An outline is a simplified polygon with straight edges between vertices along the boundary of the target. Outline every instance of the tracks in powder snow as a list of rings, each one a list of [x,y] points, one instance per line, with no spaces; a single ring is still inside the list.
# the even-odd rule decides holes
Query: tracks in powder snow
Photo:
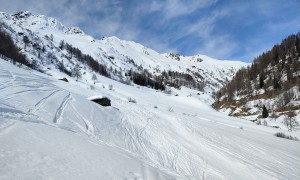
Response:
[[[270,159],[275,159],[274,157],[270,158],[271,154],[265,154],[267,152],[266,148],[264,151],[261,147],[252,146],[254,145],[249,141],[242,141],[246,138],[244,133],[242,133],[238,136],[229,138],[230,132],[225,130],[229,129],[225,127],[233,128],[232,131],[239,131],[243,132],[244,130],[239,129],[239,126],[235,125],[232,125],[228,123],[220,122],[199,117],[200,121],[195,121],[189,118],[185,121],[185,125],[193,134],[197,134],[200,138],[203,143],[208,147],[219,154],[221,154],[225,157],[227,157],[248,167],[254,169],[268,177],[276,177],[280,179],[285,179],[283,174],[279,173],[275,173],[266,165],[264,163],[260,164],[258,159],[265,159],[266,163]],[[232,143],[236,142],[235,148],[232,147]],[[211,123],[207,124],[202,122],[201,121],[206,121]],[[260,154],[264,154],[265,156],[260,157]],[[214,129],[215,131],[211,131],[208,129]],[[278,160],[276,163],[280,163]]]
[[[25,74],[16,73],[6,69],[2,68],[0,70],[0,89],[7,93],[1,97],[4,101],[14,102],[16,108],[22,111],[28,113],[5,113],[0,111],[1,118],[12,119],[20,118],[26,121],[33,121],[29,119],[35,119],[34,121],[38,119],[37,117],[43,117],[43,120],[38,120],[43,122],[59,124],[61,123],[64,112],[69,102],[72,98],[72,94],[57,87],[56,85],[49,83],[49,79],[41,77],[31,73]],[[30,97],[25,105],[20,99],[26,99],[26,97]],[[60,98],[63,101],[59,102]],[[31,104],[32,101],[35,104]]]
[[[50,93],[50,94],[43,98],[38,101],[34,106],[34,108],[29,110],[28,112],[34,113],[40,109],[47,101],[48,99],[52,97],[59,92],[63,91],[59,89],[57,90],[56,90]]]
[[[14,111],[6,112],[2,111],[1,113],[1,107],[0,110],[0,120],[1,118],[0,125],[0,133],[4,132],[14,126],[19,121],[20,121],[28,123],[39,123],[43,124],[48,125],[48,123],[40,120],[39,121],[38,117],[32,114],[23,113],[23,112],[15,110],[17,111]]]
[[[16,122],[14,121],[5,121],[4,119],[4,121],[0,123],[0,133],[4,132],[14,125]]]
[[[54,123],[59,124],[61,123],[63,114],[66,108],[68,103],[72,98],[72,96],[70,92],[63,100],[62,102],[58,108],[55,114],[53,121]]]
[[[3,79],[0,79],[1,84],[0,85],[0,90],[2,90],[10,87],[14,85],[15,81],[15,76],[11,71],[7,70],[1,70],[0,73],[0,75]],[[8,79],[8,80],[3,81],[4,79]]]
[[[70,107],[71,107],[73,111],[75,116],[79,119],[81,119],[84,123],[85,127],[84,127],[78,123],[76,122],[72,122],[74,123],[83,131],[90,136],[95,136],[94,133],[94,125],[87,119],[80,114],[73,105],[70,105]],[[94,117],[90,116],[91,119]],[[94,108],[91,106],[90,106],[90,107]]]

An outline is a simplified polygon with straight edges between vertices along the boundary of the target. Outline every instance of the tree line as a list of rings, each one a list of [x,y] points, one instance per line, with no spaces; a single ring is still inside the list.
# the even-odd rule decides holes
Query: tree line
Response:
[[[203,91],[206,84],[205,82],[197,82],[193,76],[189,74],[170,70],[168,71],[163,71],[158,75],[154,75],[150,73],[147,69],[143,69],[143,67],[139,65],[138,71],[129,70],[125,75],[126,76],[134,83],[143,86],[148,86],[154,89],[165,90],[165,86],[167,85],[171,87],[178,88],[178,90],[181,86],[185,86],[189,88],[193,88],[198,90]]]
[[[92,57],[90,55],[84,54],[81,51],[81,50],[69,44],[64,42],[64,40],[62,40],[61,42],[60,40],[59,47],[62,51],[63,50],[65,49],[71,56],[70,58],[74,57],[82,63],[84,63],[88,65],[91,69],[97,73],[104,76],[108,76],[108,73],[105,66],[101,64]]]
[[[13,60],[13,63],[17,63],[16,62],[23,64],[27,66],[31,66],[31,65],[24,54],[20,53],[20,51],[19,49],[12,39],[10,35],[1,29],[0,30],[0,54],[1,54]]]
[[[249,66],[245,68],[240,69],[236,74],[232,80],[217,93],[217,99],[224,95],[227,97],[226,101],[233,101],[234,93],[237,92],[237,95],[241,95],[249,93],[259,89],[263,89],[267,91],[278,92],[286,91],[288,89],[300,83],[300,63],[299,59],[300,55],[300,31],[299,33],[291,35],[284,39],[281,43],[276,45],[270,50],[263,53],[254,59],[253,63]]]

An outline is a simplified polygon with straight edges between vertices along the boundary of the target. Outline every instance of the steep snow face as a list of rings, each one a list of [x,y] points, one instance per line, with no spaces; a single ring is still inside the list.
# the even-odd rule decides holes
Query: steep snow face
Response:
[[[54,30],[63,32],[68,33],[80,34],[84,34],[79,28],[75,28],[75,27],[68,28],[63,25],[55,19],[50,17],[47,17],[43,15],[34,15],[31,13],[27,11],[23,11],[12,15],[5,13],[4,12],[0,13],[0,18],[3,20],[7,21],[23,28],[28,29],[34,32],[45,31],[52,31]]]
[[[0,179],[45,179],[49,178],[68,179],[110,179],[300,179],[300,167],[299,142],[278,138],[273,135],[279,130],[273,128],[258,126],[250,122],[226,116],[214,110],[204,102],[211,99],[205,94],[198,95],[196,91],[185,88],[178,90],[174,89],[168,94],[161,93],[149,88],[125,85],[107,78],[98,76],[98,80],[91,89],[88,82],[84,80],[77,81],[70,79],[68,83],[56,80],[65,75],[55,69],[49,70],[50,76],[33,71],[24,70],[0,59],[0,167]],[[88,100],[92,97],[105,97],[111,98],[112,107],[102,107]],[[294,132],[290,135],[299,136],[299,132]],[[129,98],[134,99],[137,103],[129,102]],[[286,130],[282,132],[289,134]]]
[[[236,61],[221,61],[203,55],[189,56],[182,56],[170,53],[168,54],[161,54],[140,44],[130,41],[121,40],[116,37],[106,37],[100,40],[97,40],[81,31],[79,28],[69,28],[63,25],[54,18],[50,18],[40,15],[34,15],[29,12],[22,12],[12,15],[4,13],[0,13],[0,20],[2,27],[13,36],[18,45],[24,52],[30,60],[37,59],[42,67],[49,66],[63,62],[68,69],[71,69],[76,61],[66,52],[58,48],[59,44],[62,40],[67,43],[81,50],[83,53],[91,56],[99,62],[103,64],[109,69],[114,69],[121,73],[117,75],[114,73],[119,79],[126,80],[125,73],[130,70],[139,70],[144,69],[154,75],[158,75],[165,71],[176,71],[189,74],[199,83],[207,84],[204,89],[207,92],[211,92],[220,88],[224,83],[232,78],[236,71],[242,67],[247,65],[247,63]],[[38,44],[47,53],[44,55],[35,48],[33,44]],[[31,42],[24,48],[23,36],[28,36]]]

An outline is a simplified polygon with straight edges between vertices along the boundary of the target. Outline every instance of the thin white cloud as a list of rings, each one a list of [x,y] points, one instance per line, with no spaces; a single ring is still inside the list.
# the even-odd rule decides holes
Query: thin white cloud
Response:
[[[158,37],[153,36],[152,38],[147,38],[147,40],[143,41],[142,44],[147,47],[155,50],[156,48],[158,52],[161,53],[173,52],[177,53],[178,51],[179,50],[174,47],[171,47],[168,42],[166,42]]]
[[[228,59],[231,54],[236,50],[239,48],[239,47],[236,41],[235,41],[229,36],[217,36],[215,37],[205,41],[201,47],[200,47],[198,52],[196,53],[205,54],[209,54],[213,57],[218,58],[223,57],[220,59]]]
[[[168,20],[176,17],[185,15],[190,14],[199,9],[203,9],[201,8],[207,7],[217,2],[215,1],[217,0],[200,0],[202,1],[196,0],[190,0],[186,1],[178,0],[168,0],[164,2],[166,3],[161,3],[161,5],[160,10],[164,12],[165,16],[165,20]]]
[[[222,10],[217,10],[215,11],[214,11],[207,16],[198,20],[197,22],[188,27],[188,29],[187,33],[190,34],[197,34],[199,37],[204,38],[211,38],[212,36],[212,32],[216,25],[217,21],[221,19],[228,14],[228,11]]]

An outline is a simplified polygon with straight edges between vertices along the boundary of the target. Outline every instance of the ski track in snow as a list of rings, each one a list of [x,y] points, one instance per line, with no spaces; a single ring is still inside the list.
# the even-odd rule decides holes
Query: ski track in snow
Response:
[[[151,119],[152,118],[146,118],[150,115],[146,113],[148,112],[141,109],[137,111],[134,109],[130,108],[127,106],[125,106],[126,108],[123,109],[123,114],[125,114],[122,119],[123,124],[124,123],[120,130],[123,131],[125,130],[124,134],[130,136],[124,136],[127,137],[126,141],[129,141],[125,144],[127,144],[131,146],[133,145],[136,146],[131,148],[143,150],[141,152],[146,154],[146,156],[150,158],[151,156],[148,150],[148,149],[144,143],[143,136],[144,131],[146,130],[150,123]],[[129,122],[136,117],[144,117],[141,119],[135,119],[141,121],[146,121],[146,125],[138,129],[132,126],[133,125]]]
[[[67,107],[68,103],[72,98],[72,96],[70,92],[66,97],[65,95],[65,97],[60,105],[57,110],[54,117],[53,122],[56,124],[60,124],[62,120],[62,117],[66,107]]]
[[[0,76],[3,77],[4,82],[1,82],[0,86],[0,90],[4,90],[5,89],[13,86],[15,81],[15,75],[11,72],[13,71],[7,70],[1,70],[0,73],[1,73]],[[6,80],[4,79],[6,76],[8,80]]]
[[[0,130],[2,127],[6,127],[4,130],[9,127],[13,125],[18,121],[20,121],[28,123],[34,123],[48,125],[52,125],[48,123],[39,119],[36,115],[32,114],[22,113],[24,112],[19,112],[15,111],[17,112],[0,112],[0,119],[4,120],[2,121],[4,122],[0,122]],[[1,133],[1,130],[0,131]]]
[[[51,92],[50,94],[43,98],[38,101],[34,106],[34,108],[29,110],[29,112],[34,113],[39,110],[44,103],[46,103],[46,101],[57,93],[63,90],[59,89],[58,89],[56,90]]]
[[[80,119],[84,122],[85,126],[86,127],[83,127],[77,123],[76,123],[78,127],[88,134],[90,136],[95,136],[94,131],[94,127],[92,123],[81,115],[76,109],[73,105],[70,105],[70,106],[75,114],[75,116],[79,119]]]
[[[19,95],[23,95],[39,92],[50,92],[54,90],[52,89],[48,89],[50,90],[24,90],[16,92],[15,92],[7,97],[6,99],[10,99]]]
[[[90,103],[89,105],[90,109],[89,118],[93,123],[94,121],[94,112],[95,110],[92,104]],[[90,127],[91,126],[93,133],[94,135],[95,129],[95,128],[93,124],[89,122]]]
[[[14,125],[16,122],[14,121],[4,121],[6,122],[1,122],[0,125],[0,135],[3,131],[4,132]],[[1,113],[0,116],[1,118]]]
[[[281,179],[285,179],[285,175],[277,172],[276,174],[270,167],[266,166],[268,165],[258,163],[256,160],[249,157],[249,154],[244,154],[245,149],[246,150],[251,149],[256,150],[254,151],[258,153],[266,154],[267,152],[259,147],[255,147],[250,143],[246,142],[242,143],[247,145],[242,146],[238,147],[244,150],[238,153],[229,149],[227,146],[228,146],[228,141],[223,141],[213,137],[214,135],[208,132],[204,134],[198,130],[193,125],[193,123],[187,123],[187,127],[190,128],[193,133],[199,133],[203,138],[202,140],[209,146],[213,149],[217,150],[220,154],[220,152],[227,155],[229,157],[231,157],[236,160],[254,168],[255,169],[268,176],[277,179],[277,178]],[[238,129],[238,126],[230,125],[226,123],[217,122],[215,121],[204,118],[198,118],[198,119],[210,122],[218,126],[223,127],[221,126],[226,126]],[[276,161],[276,157],[273,157],[276,162],[277,163],[282,165],[281,161]]]

